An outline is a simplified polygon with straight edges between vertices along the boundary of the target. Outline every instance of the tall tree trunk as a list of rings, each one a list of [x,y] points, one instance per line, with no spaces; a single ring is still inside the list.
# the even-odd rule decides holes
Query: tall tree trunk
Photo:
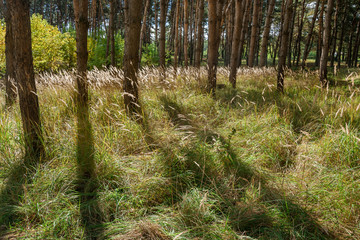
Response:
[[[286,59],[289,43],[288,45],[289,37],[289,27],[290,25],[293,8],[293,0],[287,0],[285,7],[286,8],[284,12],[285,12],[284,20],[282,30],[281,38],[281,42],[279,54],[278,72],[277,81],[277,89],[281,92],[285,91],[284,90],[284,76]]]
[[[272,15],[274,10],[275,4],[275,0],[270,0],[266,19],[263,33],[263,37],[261,45],[260,63],[260,67],[263,67],[267,65],[267,57],[268,51],[267,53],[268,45],[269,35],[272,22]]]
[[[309,33],[308,33],[305,44],[303,56],[302,63],[302,68],[304,69],[305,67],[307,58],[310,51],[311,41],[313,34],[313,32],[315,24],[317,18],[320,1],[321,0],[317,0],[316,3],[312,20]]]
[[[17,93],[16,95],[15,71],[15,58],[14,51],[15,53],[14,44],[13,31],[11,21],[11,14],[12,14],[8,6],[5,10],[3,7],[4,11],[6,26],[5,44],[6,66],[5,82],[6,92],[6,107],[11,107],[16,100]],[[3,1],[1,0],[0,0],[1,3]]]
[[[158,0],[155,0],[154,13],[155,17],[154,15],[155,21],[154,20],[155,27],[154,25],[155,31],[155,43],[157,47],[158,45]]]
[[[136,117],[141,117],[141,109],[139,101],[138,84],[137,76],[139,57],[140,32],[141,30],[141,11],[138,10],[142,8],[142,0],[132,0],[126,8],[128,12],[127,12],[125,41],[124,58],[124,87],[123,85],[124,92],[124,103],[127,110],[130,115]]]
[[[338,31],[338,25],[339,27],[338,20],[339,22],[340,1],[338,0],[336,0],[336,10],[334,20],[334,28],[333,35],[331,38],[331,43],[330,45],[332,46],[331,55],[331,61],[330,66],[333,67],[334,67],[335,57],[337,41]]]
[[[198,11],[197,26],[197,37],[196,41],[195,58],[195,67],[200,68],[201,63],[201,59],[203,47],[202,41],[203,43],[203,26],[204,8],[204,0],[198,0],[199,3],[197,11]]]
[[[175,23],[174,40],[174,69],[176,73],[178,65],[179,47],[179,26],[180,8],[180,0],[177,0],[176,3]]]
[[[321,57],[320,64],[320,82],[324,88],[325,87],[326,87],[328,81],[327,78],[327,67],[329,48],[329,44],[331,33],[331,19],[334,1],[332,0],[328,0],[327,4],[327,8],[325,20],[325,26],[323,40],[323,44]]]
[[[255,0],[253,8],[253,17],[252,21],[251,38],[250,42],[249,55],[248,59],[249,63],[248,62],[249,67],[253,67],[254,65],[255,55],[256,45],[256,41],[258,29],[258,25],[260,8],[261,3],[260,0]]]
[[[38,100],[34,74],[31,39],[30,12],[30,1],[17,0],[13,0],[7,2],[11,15],[11,27],[13,31],[13,37],[15,64],[16,68],[15,73],[18,89],[20,108],[24,134],[26,160],[39,161],[44,152],[44,148],[42,139],[42,135],[39,104]]]
[[[146,27],[146,21],[148,13],[149,6],[150,2],[150,0],[146,0],[145,8],[144,9],[142,22],[140,34],[139,52],[139,66],[140,66],[142,54],[142,49],[145,35]]]
[[[338,60],[337,67],[340,68],[341,66],[341,57],[343,49],[344,36],[345,32],[345,27],[342,27],[341,30],[340,36],[340,40],[337,52],[337,62]],[[347,14],[346,13],[347,5],[346,0],[345,1],[343,4],[343,8],[342,15],[343,15],[342,20],[342,26],[346,25],[345,24]]]
[[[219,1],[215,0],[208,0],[209,24],[209,33],[208,64],[208,84],[207,89],[209,93],[215,95],[216,83],[216,78],[218,58],[218,52],[220,41],[221,27],[222,21],[222,13],[223,5],[224,1],[220,0]]]
[[[166,0],[160,0],[160,29],[159,48],[159,57],[160,67],[164,69],[165,67],[165,41],[166,27],[165,29],[166,17],[167,7]]]
[[[321,54],[322,49],[323,39],[323,27],[324,29],[323,22],[323,17],[325,9],[325,0],[322,0],[322,2],[319,19],[319,24],[318,41],[317,45],[316,60],[315,65],[319,67]]]
[[[299,66],[299,64],[301,56],[301,47],[302,33],[304,21],[305,12],[306,8],[306,2],[307,1],[303,0],[302,5],[302,9],[301,13],[299,29],[298,30],[298,34],[295,47],[296,66]]]
[[[89,114],[88,91],[87,70],[88,52],[87,48],[88,26],[88,0],[73,0],[75,18],[76,36],[77,60],[77,76],[76,80],[77,86],[77,156],[79,176],[81,182],[80,191],[92,191],[92,189],[88,189],[88,184],[92,184],[88,180],[94,177],[95,173],[95,165],[94,156],[95,152],[94,147]]]
[[[188,55],[188,38],[189,20],[189,13],[188,4],[188,0],[184,0],[184,63],[186,68],[187,68],[189,64]]]
[[[287,52],[288,57],[287,58],[287,64],[290,68],[292,64],[292,45],[294,32],[295,20],[297,11],[298,1],[299,0],[295,0],[295,4],[294,4],[291,18],[289,34],[288,47],[289,48]]]
[[[116,66],[116,61],[115,42],[115,18],[116,0],[110,0],[110,11],[109,28],[110,38],[111,60],[111,64],[112,66]]]
[[[240,37],[242,30],[243,11],[243,7],[246,5],[241,3],[244,2],[240,0],[236,0],[235,3],[235,24],[234,29],[232,46],[230,64],[230,73],[229,80],[233,87],[234,88],[236,88],[236,77],[237,69],[238,55],[239,47]]]

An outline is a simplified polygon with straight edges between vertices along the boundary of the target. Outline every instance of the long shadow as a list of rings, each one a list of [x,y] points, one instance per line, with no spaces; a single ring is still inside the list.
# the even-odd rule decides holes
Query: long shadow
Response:
[[[95,168],[95,155],[94,140],[92,132],[92,128],[89,116],[89,108],[88,103],[79,103],[77,107],[77,151],[78,177],[76,187],[79,197],[81,219],[85,232],[85,239],[99,239],[103,238],[104,226],[103,227],[104,215],[100,206],[98,195],[99,183],[96,177]]]
[[[7,231],[12,225],[21,220],[21,216],[19,216],[18,208],[20,205],[25,193],[27,186],[32,183],[33,178],[36,173],[37,169],[39,165],[39,161],[31,161],[28,159],[22,159],[14,166],[12,168],[9,173],[6,181],[0,193],[0,230],[0,239],[5,238]]]
[[[189,128],[193,137],[194,147],[184,147],[180,149],[181,155],[186,159],[176,159],[176,155],[168,148],[162,148],[164,158],[169,160],[163,162],[168,165],[170,177],[177,180],[174,187],[177,194],[181,195],[191,187],[195,186],[203,188],[209,187],[212,190],[218,186],[224,185],[223,180],[219,174],[217,166],[220,160],[224,166],[225,174],[231,175],[236,178],[236,184],[235,188],[240,189],[240,197],[233,198],[225,196],[219,214],[225,215],[230,225],[235,230],[242,233],[247,232],[250,236],[255,237],[266,236],[272,239],[292,239],[294,235],[298,235],[300,239],[335,239],[334,235],[329,231],[323,227],[302,207],[296,204],[294,199],[288,198],[286,194],[280,188],[272,187],[269,178],[258,172],[250,165],[241,160],[236,154],[231,145],[231,138],[235,134],[234,130],[229,136],[224,137],[208,129],[205,131],[191,120],[190,113],[181,104],[166,96],[160,96],[160,100],[169,116],[170,119],[177,128],[177,130],[187,133]],[[261,201],[267,204],[267,208],[276,209],[280,213],[283,224],[276,223],[270,212],[255,206],[249,206],[241,202],[241,195],[245,193],[245,189],[252,186],[261,186],[262,192]],[[222,154],[216,156],[208,155],[201,145],[214,148],[216,143],[218,149],[220,144]],[[200,140],[202,144],[197,144]],[[199,159],[204,159],[204,161],[199,161]],[[180,197],[174,200],[180,200]],[[224,193],[219,192],[220,195]]]

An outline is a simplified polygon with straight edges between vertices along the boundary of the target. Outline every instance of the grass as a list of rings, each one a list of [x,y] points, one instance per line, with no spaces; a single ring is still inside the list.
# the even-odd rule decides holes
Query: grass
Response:
[[[57,75],[46,74],[38,77],[40,103],[47,159],[35,165],[22,165],[23,147],[19,106],[0,112],[0,238],[45,239],[292,239],[360,239],[360,117],[360,90],[357,84],[357,74],[355,69],[341,69],[327,90],[319,89],[316,72],[287,72],[285,95],[276,93],[276,72],[271,69],[257,69],[241,68],[238,73],[238,88],[233,90],[227,80],[229,69],[219,68],[218,81],[226,87],[217,90],[215,99],[206,94],[203,87],[206,80],[206,70],[179,69],[176,75],[172,69],[167,70],[167,78],[162,82],[158,81],[159,70],[145,67],[139,75],[144,122],[140,124],[127,117],[123,104],[121,87],[122,71],[115,69],[90,71],[89,78],[91,85],[89,118],[94,148],[95,174],[91,191],[80,191],[78,185],[76,106],[74,101],[73,72],[63,72]],[[0,99],[4,103],[3,90]]]

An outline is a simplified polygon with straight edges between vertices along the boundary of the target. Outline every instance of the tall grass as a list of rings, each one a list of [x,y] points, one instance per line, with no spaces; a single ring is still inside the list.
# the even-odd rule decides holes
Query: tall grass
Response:
[[[17,106],[0,114],[0,237],[32,239],[85,239],[90,237],[105,239],[360,239],[360,137],[359,130],[360,92],[357,75],[350,70],[342,70],[325,91],[319,87],[316,72],[299,72],[287,71],[285,83],[286,92],[280,95],[275,88],[276,72],[270,68],[241,68],[238,72],[238,89],[232,89],[226,80],[230,69],[219,68],[218,81],[225,86],[217,90],[215,98],[206,94],[203,87],[206,83],[206,69],[167,69],[165,80],[159,81],[159,70],[155,68],[143,68],[139,74],[140,93],[144,119],[143,124],[134,121],[126,115],[121,90],[123,74],[119,69],[96,69],[88,73],[90,85],[90,118],[94,139],[97,187],[94,198],[83,198],[77,187],[76,143],[77,139],[74,72],[62,72],[56,75],[48,73],[37,77],[47,156],[46,160],[34,166],[22,165],[23,146],[20,113]],[[4,103],[3,91],[0,100]],[[91,218],[102,218],[98,222]]]

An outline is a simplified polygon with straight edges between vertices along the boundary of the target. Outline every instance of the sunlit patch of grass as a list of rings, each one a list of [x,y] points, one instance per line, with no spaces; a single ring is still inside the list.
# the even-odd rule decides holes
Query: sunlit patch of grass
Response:
[[[214,97],[205,92],[207,68],[195,69],[168,69],[163,80],[159,79],[160,69],[145,67],[139,73],[140,95],[144,121],[140,124],[128,117],[124,108],[122,87],[123,71],[118,69],[95,69],[88,73],[90,88],[90,118],[95,150],[95,181],[97,185],[95,199],[81,202],[81,194],[77,189],[77,176],[78,168],[76,160],[77,129],[74,72],[62,72],[58,74],[44,74],[38,77],[40,103],[47,157],[38,165],[22,168],[22,127],[18,106],[0,113],[0,194],[1,204],[0,229],[11,235],[32,239],[85,239],[90,230],[99,238],[122,239],[241,239],[246,236],[258,239],[343,239],[360,237],[359,178],[360,141],[359,130],[360,93],[355,75],[342,69],[334,80],[341,81],[325,90],[320,89],[316,72],[286,70],[285,94],[276,92],[276,71],[272,68],[240,68],[237,75],[238,87],[233,90],[228,82],[229,68],[218,68],[218,83],[223,84]],[[83,214],[95,206],[95,201],[98,206],[97,211],[102,214],[103,222],[86,228]]]

